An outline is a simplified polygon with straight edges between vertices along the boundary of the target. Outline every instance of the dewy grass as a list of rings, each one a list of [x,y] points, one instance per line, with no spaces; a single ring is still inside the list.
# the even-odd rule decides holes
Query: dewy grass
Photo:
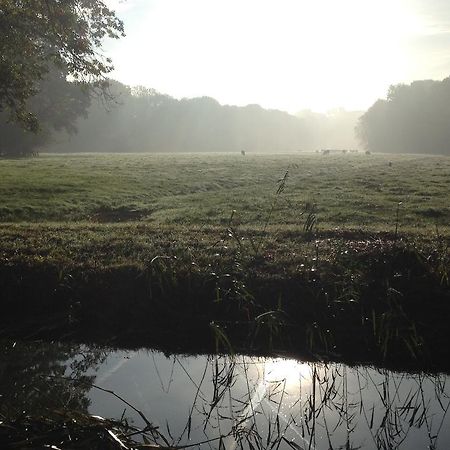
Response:
[[[344,228],[361,229],[367,231],[393,231],[393,220],[398,202],[402,201],[402,212],[399,224],[402,232],[429,233],[438,225],[443,235],[448,233],[450,218],[448,199],[450,160],[445,157],[435,157],[399,155],[373,155],[369,158],[362,154],[340,154],[325,158],[315,154],[249,155],[242,159],[238,154],[107,154],[43,155],[38,158],[23,160],[0,160],[0,222],[36,222],[85,221],[95,223],[107,223],[137,221],[159,225],[185,226],[226,225],[232,210],[236,209],[242,226],[264,227],[277,179],[289,167],[289,186],[274,207],[270,219],[270,225],[295,226],[303,223],[301,216],[307,202],[316,203],[316,214],[323,229]]]

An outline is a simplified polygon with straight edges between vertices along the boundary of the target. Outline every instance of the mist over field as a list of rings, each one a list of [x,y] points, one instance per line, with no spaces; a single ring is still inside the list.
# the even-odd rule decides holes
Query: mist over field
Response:
[[[359,149],[373,152],[394,153],[450,154],[450,77],[441,82],[429,80],[391,86],[385,99],[379,99],[366,111],[349,111],[338,109],[325,113],[303,110],[294,115],[280,110],[267,110],[256,104],[244,106],[222,105],[213,98],[205,97],[177,99],[144,87],[130,87],[115,81],[109,81],[108,100],[89,99],[83,91],[73,83],[64,80],[61,75],[53,74],[52,81],[42,82],[40,93],[31,100],[31,107],[41,119],[41,129],[37,134],[24,131],[18,125],[7,122],[5,112],[0,127],[1,136],[0,151],[5,154],[26,153],[30,151],[57,152],[145,152],[246,151],[280,153],[288,151],[348,150]]]
[[[341,109],[325,114],[304,111],[294,115],[278,110],[267,110],[256,104],[244,106],[222,105],[212,98],[204,97],[178,100],[174,98],[143,87],[131,88],[114,81],[110,89],[115,101],[107,111],[102,103],[92,102],[86,113],[88,117],[78,119],[76,123],[77,132],[69,137],[66,133],[56,133],[43,150],[55,152],[73,152],[82,151],[117,152],[230,151],[234,152],[243,150],[260,152],[307,151],[330,147],[335,148],[356,148],[358,144],[354,131],[358,119],[362,112],[349,112]]]
[[[282,153],[287,151],[356,150],[389,153],[450,154],[450,77],[441,81],[425,80],[390,86],[385,98],[376,100],[367,111],[348,111],[340,107],[323,114],[306,109],[293,114],[278,109],[265,109],[256,103],[244,106],[223,105],[208,96],[178,99],[143,86],[131,87],[114,80],[107,80],[107,90],[101,97],[88,95],[86,85],[68,81],[66,71],[59,71],[53,68],[48,77],[39,82],[37,93],[28,100],[28,107],[39,122],[38,130],[28,130],[11,121],[6,111],[0,112],[0,155],[23,155],[39,152],[179,152],[213,151],[228,152],[244,151]]]

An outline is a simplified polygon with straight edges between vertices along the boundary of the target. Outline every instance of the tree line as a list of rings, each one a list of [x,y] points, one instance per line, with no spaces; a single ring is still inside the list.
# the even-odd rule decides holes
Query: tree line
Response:
[[[46,148],[51,151],[154,152],[187,151],[217,151],[250,150],[263,151],[272,149],[295,150],[308,143],[308,131],[303,123],[295,117],[280,111],[263,109],[258,105],[250,105],[243,107],[220,105],[215,99],[204,97],[178,100],[172,97],[144,87],[132,87],[110,80],[110,92],[113,100],[109,104],[93,101],[88,111],[88,118],[82,118],[75,123],[79,133],[68,138],[67,133],[58,133],[54,135],[53,143]]]
[[[5,137],[0,144],[0,152],[4,154],[27,154],[40,151],[59,152],[158,152],[185,151],[287,151],[314,150],[322,147],[337,146],[344,148],[354,147],[356,143],[352,131],[361,112],[335,111],[331,114],[319,114],[305,111],[295,116],[282,111],[265,109],[258,105],[236,106],[222,105],[211,97],[177,99],[145,87],[130,87],[116,81],[108,80],[108,100],[103,96],[99,99],[90,97],[79,84],[67,82],[63,73],[52,71],[50,80],[42,81],[40,92],[30,100],[30,107],[39,119],[41,130],[36,134],[22,128],[20,124],[8,123],[4,114],[0,116],[0,133]]]
[[[132,88],[111,80],[110,85],[114,103],[105,109],[104,105],[94,101],[89,109],[87,119],[82,119],[77,122],[78,133],[68,140],[64,133],[59,133],[52,144],[46,148],[51,151],[81,151],[146,152],[196,151],[286,151],[309,150],[317,148],[318,140],[324,137],[323,130],[316,126],[317,117],[295,116],[282,111],[265,109],[258,105],[236,106],[222,105],[213,98],[207,97],[184,99],[179,100],[151,89],[140,87]],[[345,111],[339,111],[339,116],[347,115]],[[353,129],[355,120],[347,128]]]
[[[0,154],[25,155],[41,151],[62,152],[150,152],[191,151],[280,151],[315,150],[325,148],[349,149],[358,146],[354,131],[364,147],[372,152],[450,154],[450,78],[439,81],[415,81],[409,85],[399,84],[390,87],[386,99],[376,101],[365,113],[337,110],[330,114],[320,114],[305,110],[295,116],[282,111],[265,109],[258,105],[236,106],[222,105],[210,97],[178,99],[145,87],[131,87],[109,79],[107,96],[93,97],[83,82],[68,82],[66,69],[54,67],[39,84],[37,93],[28,100],[27,107],[39,121],[40,128],[37,133],[24,127],[20,122],[11,122],[6,111],[0,112]]]
[[[404,84],[393,85],[389,88],[386,100],[377,100],[360,118],[356,128],[356,132],[360,140],[368,150],[377,152],[400,153],[426,153],[450,155],[450,77],[440,81],[427,80],[415,81],[408,85]]]

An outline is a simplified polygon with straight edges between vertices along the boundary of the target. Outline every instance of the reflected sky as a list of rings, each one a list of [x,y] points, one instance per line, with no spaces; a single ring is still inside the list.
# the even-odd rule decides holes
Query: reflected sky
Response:
[[[448,376],[398,373],[364,367],[351,367],[341,364],[315,364],[281,358],[266,359],[254,357],[201,356],[165,355],[159,352],[146,350],[106,352],[84,347],[66,348],[60,344],[40,344],[14,345],[4,342],[0,367],[0,411],[4,413],[15,409],[10,405],[21,401],[21,407],[44,413],[50,397],[47,392],[54,392],[48,408],[61,405],[53,399],[77,399],[76,405],[94,415],[119,418],[123,416],[138,426],[144,426],[144,422],[136,411],[117,397],[104,390],[111,390],[143,413],[146,417],[172,445],[188,445],[204,442],[199,448],[257,448],[306,449],[353,448],[376,449],[393,448],[416,449],[431,448],[450,449],[450,420],[447,413],[450,404]]]

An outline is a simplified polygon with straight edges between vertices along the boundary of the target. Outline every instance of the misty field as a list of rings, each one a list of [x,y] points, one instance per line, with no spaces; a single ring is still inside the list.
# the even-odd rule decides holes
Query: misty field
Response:
[[[248,154],[171,154],[167,155],[109,154],[42,155],[37,158],[0,160],[0,222],[87,222],[94,223],[137,222],[179,228],[210,226],[225,227],[234,211],[233,222],[245,228],[279,227],[292,230],[303,230],[308,216],[317,220],[311,226],[315,231],[348,230],[395,232],[426,234],[438,232],[447,234],[450,224],[450,159],[446,157],[349,154],[294,154],[276,155]],[[282,192],[276,191],[287,170]]]

